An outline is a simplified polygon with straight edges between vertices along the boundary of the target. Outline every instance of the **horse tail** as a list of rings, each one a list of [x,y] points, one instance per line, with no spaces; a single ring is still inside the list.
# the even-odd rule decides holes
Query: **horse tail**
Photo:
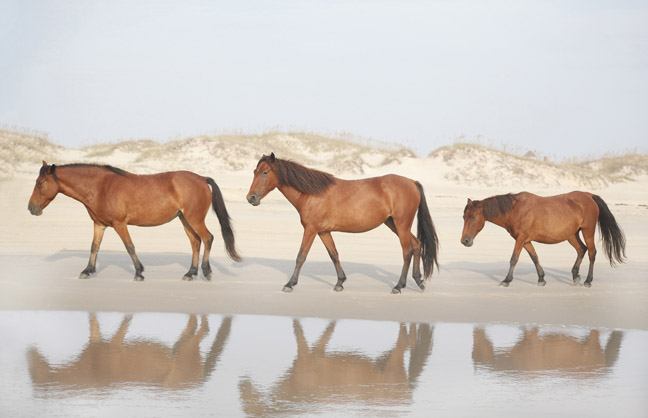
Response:
[[[623,232],[617,223],[613,215],[610,211],[606,203],[597,195],[592,195],[593,200],[595,201],[599,208],[599,215],[598,220],[599,230],[603,240],[604,249],[611,266],[615,266],[616,262],[623,263],[625,260],[625,246],[626,240]]]
[[[432,274],[434,265],[439,268],[437,259],[439,242],[433,222],[430,215],[422,185],[418,182],[415,182],[420,194],[420,202],[417,216],[418,220],[417,231],[417,237],[421,245],[421,257],[423,262],[424,278],[429,278]]]
[[[220,190],[215,181],[211,178],[206,178],[207,183],[212,187],[212,207],[218,218],[221,227],[221,231],[224,241],[227,255],[233,260],[239,262],[243,260],[238,254],[235,245],[234,233],[230,223],[231,219],[228,213]]]

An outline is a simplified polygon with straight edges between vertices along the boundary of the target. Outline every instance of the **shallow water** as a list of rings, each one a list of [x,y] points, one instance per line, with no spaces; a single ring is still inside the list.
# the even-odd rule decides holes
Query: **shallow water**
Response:
[[[266,316],[235,316],[137,313],[31,312],[0,311],[0,416],[95,417],[134,416],[148,417],[253,416],[517,416],[603,416],[644,417],[648,411],[648,331],[594,329],[506,325],[438,324],[402,324],[391,322],[352,320],[297,319]]]

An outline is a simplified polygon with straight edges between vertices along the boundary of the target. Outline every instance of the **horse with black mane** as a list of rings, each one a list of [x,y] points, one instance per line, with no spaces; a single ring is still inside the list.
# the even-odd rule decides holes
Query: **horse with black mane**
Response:
[[[400,278],[391,293],[399,293],[406,284],[406,278],[412,258],[414,256],[413,277],[420,289],[425,290],[419,265],[422,259],[425,280],[432,275],[433,265],[437,264],[438,240],[421,184],[413,180],[393,174],[380,177],[356,180],[344,180],[327,173],[305,167],[297,163],[276,158],[273,152],[270,156],[264,155],[258,162],[247,198],[248,202],[256,207],[270,191],[277,188],[299,212],[304,231],[293,274],[282,290],[289,293],[297,283],[300,271],[315,237],[319,235],[333,262],[338,278],[334,291],[342,291],[346,276],[340,264],[337,250],[331,235],[332,231],[357,233],[371,230],[384,223],[399,237],[404,261]],[[412,223],[418,211],[417,237],[411,233]]]
[[[570,193],[547,197],[542,197],[526,192],[493,196],[486,199],[473,201],[469,198],[464,211],[464,226],[461,239],[462,244],[468,247],[472,246],[474,238],[483,229],[486,220],[506,229],[515,240],[515,244],[508,274],[500,284],[506,287],[513,279],[513,271],[523,248],[527,251],[535,265],[538,276],[538,285],[543,287],[546,283],[543,271],[531,241],[547,244],[555,244],[566,240],[577,250],[577,259],[572,269],[573,283],[576,287],[580,282],[579,269],[586,250],[589,256],[589,271],[583,286],[590,287],[593,280],[593,269],[597,251],[594,238],[597,222],[603,239],[604,251],[612,266],[617,262],[625,262],[625,236],[605,202],[597,195],[580,191],[575,191]],[[579,237],[581,231],[585,244]]]
[[[150,175],[138,175],[107,165],[83,164],[49,165],[44,160],[27,207],[31,214],[39,216],[59,192],[83,203],[94,223],[94,232],[89,263],[81,273],[78,279],[86,279],[96,272],[96,258],[106,227],[113,227],[123,242],[135,266],[135,281],[145,280],[142,274],[144,268],[135,253],[135,249],[126,225],[147,226],[158,226],[179,217],[192,246],[193,255],[190,270],[184,275],[183,280],[192,280],[197,273],[201,240],[205,245],[201,268],[206,279],[211,280],[212,274],[209,258],[213,237],[205,225],[205,217],[211,204],[219,220],[227,254],[233,261],[242,261],[236,250],[233,231],[221,192],[213,179],[185,171],[168,172]]]

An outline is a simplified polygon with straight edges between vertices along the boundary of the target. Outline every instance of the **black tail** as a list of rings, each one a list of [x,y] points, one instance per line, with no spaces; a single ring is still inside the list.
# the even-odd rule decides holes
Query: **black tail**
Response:
[[[434,225],[430,215],[422,185],[418,182],[414,182],[420,193],[420,201],[417,218],[418,218],[417,233],[417,237],[421,244],[421,257],[423,261],[424,278],[429,278],[432,274],[434,265],[439,268],[437,259],[438,253],[438,240]]]
[[[626,240],[623,232],[617,223],[613,215],[610,211],[606,203],[597,195],[592,195],[593,200],[597,203],[599,210],[598,224],[600,233],[603,240],[604,250],[610,262],[611,266],[615,266],[616,262],[622,263],[625,262],[625,246]]]
[[[222,235],[224,240],[227,254],[231,259],[238,262],[242,261],[242,258],[238,255],[235,244],[234,234],[230,222],[231,220],[226,209],[222,195],[218,186],[212,178],[206,178],[207,183],[212,187],[212,206],[218,218],[221,228]]]

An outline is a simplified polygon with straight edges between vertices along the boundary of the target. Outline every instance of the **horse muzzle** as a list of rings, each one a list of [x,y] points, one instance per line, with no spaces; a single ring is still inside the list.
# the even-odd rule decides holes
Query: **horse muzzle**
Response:
[[[254,206],[258,206],[260,204],[261,200],[257,195],[251,194],[253,195],[248,195],[247,200],[248,202]]]
[[[471,247],[473,244],[473,237],[463,237],[461,241],[462,244],[467,247]]]
[[[29,212],[33,215],[35,216],[39,216],[42,215],[42,207],[30,204],[29,203],[28,208]]]

